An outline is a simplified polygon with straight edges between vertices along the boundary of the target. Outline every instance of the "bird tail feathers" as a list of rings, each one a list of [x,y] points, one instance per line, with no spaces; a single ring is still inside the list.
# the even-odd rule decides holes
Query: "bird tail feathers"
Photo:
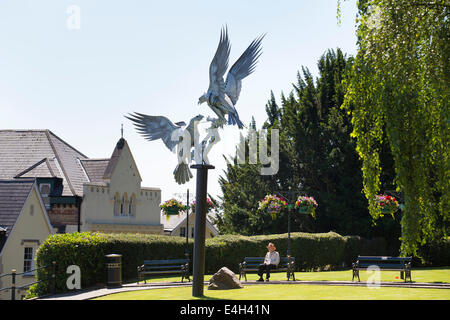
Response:
[[[188,165],[184,162],[182,162],[177,165],[173,173],[176,182],[181,185],[189,181],[193,176],[190,170]]]

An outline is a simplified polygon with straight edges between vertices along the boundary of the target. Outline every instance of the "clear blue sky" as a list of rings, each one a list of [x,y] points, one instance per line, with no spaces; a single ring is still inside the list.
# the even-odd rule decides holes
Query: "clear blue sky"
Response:
[[[1,0],[0,8],[0,129],[48,129],[91,158],[102,158],[110,156],[120,135],[120,125],[124,123],[124,135],[130,146],[143,179],[143,186],[161,188],[163,201],[176,192],[195,191],[195,178],[181,187],[173,179],[172,172],[176,164],[176,157],[159,141],[149,142],[139,136],[124,115],[134,111],[155,115],[164,115],[174,121],[187,121],[196,114],[213,115],[206,105],[197,106],[198,97],[208,88],[208,68],[217,46],[221,27],[227,24],[231,43],[230,67],[256,36],[267,33],[262,45],[263,52],[255,72],[244,80],[240,98],[236,107],[243,122],[248,124],[253,114],[259,128],[266,119],[264,108],[272,89],[278,99],[282,91],[288,93],[296,79],[296,73],[303,65],[317,75],[317,60],[329,48],[340,48],[349,55],[356,55],[355,23],[356,0],[342,2],[342,23],[338,25],[336,17],[337,0],[255,1],[182,1],[40,0]],[[222,131],[222,141],[214,147],[211,161],[216,167],[209,175],[209,192],[214,195],[221,194],[217,180],[225,165],[221,154],[233,154],[239,133],[236,126]],[[75,4],[80,10],[80,29],[70,30],[66,25],[70,16],[66,9]]]

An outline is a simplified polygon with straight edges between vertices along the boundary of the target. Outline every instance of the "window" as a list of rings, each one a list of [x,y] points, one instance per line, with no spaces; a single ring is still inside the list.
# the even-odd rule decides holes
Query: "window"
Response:
[[[186,235],[186,227],[180,227],[180,237],[185,237]]]
[[[130,198],[128,209],[128,214],[131,216],[135,216],[136,206],[136,202],[134,192]]]
[[[46,183],[43,183],[39,185],[39,189],[42,197],[42,199],[46,208],[46,209],[50,209],[50,200],[49,196],[51,189],[51,188],[50,184]]]
[[[129,209],[129,203],[128,198],[126,192],[122,198],[121,207],[120,205],[121,210],[120,212],[121,216],[126,216],[128,214],[127,209]]]
[[[44,183],[46,184],[42,183],[44,184],[40,184],[39,188],[42,196],[48,196],[50,193],[50,184]]]
[[[120,215],[124,215],[124,199],[125,201],[124,197],[122,197],[122,201],[120,203]]]
[[[24,250],[24,264],[23,271],[25,274],[26,275],[32,275],[33,263],[33,248],[31,247],[25,247]]]
[[[133,199],[131,196],[128,206],[128,214],[131,216],[133,216]]]
[[[114,197],[114,216],[118,216],[119,215],[118,210],[119,210],[120,202],[118,194],[117,193]]]

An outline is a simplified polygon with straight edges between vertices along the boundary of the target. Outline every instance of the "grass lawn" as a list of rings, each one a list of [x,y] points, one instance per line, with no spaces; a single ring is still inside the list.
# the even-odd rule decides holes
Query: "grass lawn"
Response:
[[[250,300],[378,300],[450,300],[450,289],[434,289],[383,287],[377,288],[349,286],[314,285],[276,284],[266,285],[259,285],[246,285],[243,289],[231,290],[209,290],[205,287],[203,299]],[[186,287],[132,291],[115,294],[97,298],[101,300],[180,300],[193,299],[191,286]],[[414,282],[445,283],[450,283],[450,268],[413,269],[412,278]],[[351,280],[352,270],[345,271],[307,272],[296,272],[296,280],[310,280],[347,281]],[[381,275],[381,281],[398,282],[403,282],[399,277],[399,272],[383,271]],[[155,278],[150,281],[180,281],[180,277],[168,277],[166,278]],[[276,273],[272,275],[271,280],[286,280],[284,273]],[[360,275],[361,281],[367,280],[370,274],[361,270]],[[253,274],[248,276],[248,280],[256,280],[257,276]],[[206,275],[204,280],[208,280],[210,276]]]
[[[374,288],[346,286],[316,285],[275,284],[271,285],[248,285],[241,289],[229,290],[209,290],[205,287],[203,299],[249,300],[450,300],[450,289],[444,289],[393,288],[389,287]],[[97,298],[99,300],[182,300],[197,299],[192,296],[192,287],[178,287],[180,288],[158,289],[132,291],[114,294]]]
[[[450,283],[450,268],[424,268],[420,269],[412,269],[412,282],[438,283]],[[344,270],[342,271],[303,272],[295,272],[296,280],[305,281],[352,281],[352,270]],[[404,280],[400,279],[400,272],[392,271],[383,271],[380,273],[382,282],[404,282]],[[147,282],[168,282],[181,281],[181,276],[169,276],[167,277],[160,277],[147,279]],[[271,280],[286,280],[286,273],[281,272],[271,274]],[[364,271],[360,271],[360,278],[362,282],[368,280],[371,273]],[[247,274],[247,281],[254,281],[258,279],[257,274]],[[208,281],[212,275],[205,275],[205,281]]]

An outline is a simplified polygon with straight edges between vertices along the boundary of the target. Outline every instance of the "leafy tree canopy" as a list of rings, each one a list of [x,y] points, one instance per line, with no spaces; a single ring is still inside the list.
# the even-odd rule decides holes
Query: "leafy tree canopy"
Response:
[[[382,144],[386,141],[392,154],[396,188],[403,196],[406,207],[402,216],[402,253],[415,254],[419,246],[429,241],[440,239],[448,233],[450,216],[449,199],[449,142],[450,110],[449,106],[450,56],[450,3],[445,0],[362,0],[358,2],[359,10],[357,34],[359,49],[352,68],[352,75],[348,80],[344,106],[352,116],[353,131],[351,135],[357,139],[357,151],[362,161],[362,168],[364,192],[369,204],[369,212],[376,219],[379,213],[374,202],[376,194],[382,192],[382,174],[385,169],[381,160]]]

